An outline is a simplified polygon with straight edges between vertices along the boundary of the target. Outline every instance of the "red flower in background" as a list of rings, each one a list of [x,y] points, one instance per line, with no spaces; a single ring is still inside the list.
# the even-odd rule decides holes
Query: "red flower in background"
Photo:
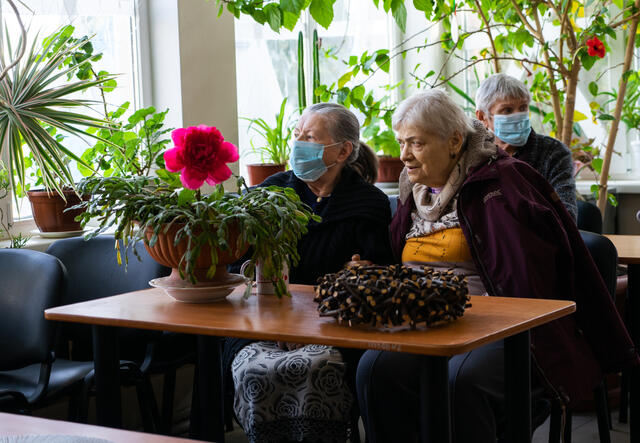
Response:
[[[174,130],[171,134],[175,147],[164,152],[164,158],[167,170],[181,173],[181,181],[186,188],[194,190],[200,188],[205,181],[212,186],[227,180],[233,174],[226,164],[237,161],[239,157],[237,146],[223,140],[223,136],[217,128],[200,125],[196,127],[181,128]]]
[[[597,37],[593,37],[586,42],[588,49],[588,54],[591,56],[596,56],[600,58],[604,58],[606,50],[603,43]]]

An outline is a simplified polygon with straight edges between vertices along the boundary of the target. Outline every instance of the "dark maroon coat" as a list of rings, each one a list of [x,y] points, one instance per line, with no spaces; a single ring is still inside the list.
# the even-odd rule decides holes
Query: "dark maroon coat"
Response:
[[[474,261],[489,295],[572,300],[577,303],[577,312],[572,315],[532,330],[532,348],[534,361],[553,390],[565,401],[592,398],[594,388],[601,381],[602,373],[617,372],[622,368],[640,362],[631,340],[573,220],[551,186],[532,167],[499,151],[498,158],[476,168],[468,176],[459,193],[457,213]],[[399,199],[397,212],[391,224],[391,236],[394,253],[400,257],[411,222],[411,213],[416,207],[410,191],[403,201]]]

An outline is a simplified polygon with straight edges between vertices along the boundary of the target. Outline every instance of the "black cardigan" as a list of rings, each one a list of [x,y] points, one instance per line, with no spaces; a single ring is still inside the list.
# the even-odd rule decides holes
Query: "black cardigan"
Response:
[[[307,234],[300,239],[297,247],[300,257],[300,262],[290,270],[290,283],[307,284],[316,284],[318,277],[338,271],[355,254],[360,254],[361,258],[379,264],[389,264],[392,256],[388,231],[391,215],[388,197],[376,187],[365,182],[356,171],[347,166],[343,169],[340,179],[327,203],[318,214],[323,218],[320,223],[310,222]],[[306,184],[295,176],[291,170],[273,175],[259,186],[275,185],[294,189],[299,196],[304,197]]]

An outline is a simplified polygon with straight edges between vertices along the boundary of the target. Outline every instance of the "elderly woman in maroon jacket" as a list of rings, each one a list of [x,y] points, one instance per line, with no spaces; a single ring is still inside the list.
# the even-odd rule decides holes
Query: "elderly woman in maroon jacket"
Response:
[[[407,265],[427,265],[439,268],[451,268],[468,278],[471,293],[498,296],[568,299],[577,301],[577,314],[531,331],[534,367],[553,395],[566,402],[589,397],[604,373],[638,362],[638,356],[571,217],[550,185],[530,166],[509,156],[495,146],[493,137],[479,121],[469,119],[443,91],[431,90],[411,97],[400,104],[393,117],[393,126],[402,149],[401,158],[406,165],[401,177],[398,209],[391,225],[392,242],[397,258]],[[393,352],[367,351],[359,363],[357,378],[359,402],[370,442],[413,441],[417,439],[419,422],[418,386],[420,361],[418,356]],[[454,442],[495,442],[504,425],[504,363],[503,342],[498,342],[452,358],[449,365]]]

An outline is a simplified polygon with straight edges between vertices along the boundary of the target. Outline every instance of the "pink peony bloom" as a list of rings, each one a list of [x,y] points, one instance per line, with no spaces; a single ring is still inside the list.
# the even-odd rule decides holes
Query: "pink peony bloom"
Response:
[[[194,190],[200,188],[205,181],[212,186],[223,182],[231,176],[232,172],[226,164],[237,161],[239,157],[237,146],[225,141],[218,128],[201,125],[196,127],[181,128],[174,130],[171,134],[175,147],[164,152],[164,158],[167,170],[181,173],[181,182],[186,188]]]

